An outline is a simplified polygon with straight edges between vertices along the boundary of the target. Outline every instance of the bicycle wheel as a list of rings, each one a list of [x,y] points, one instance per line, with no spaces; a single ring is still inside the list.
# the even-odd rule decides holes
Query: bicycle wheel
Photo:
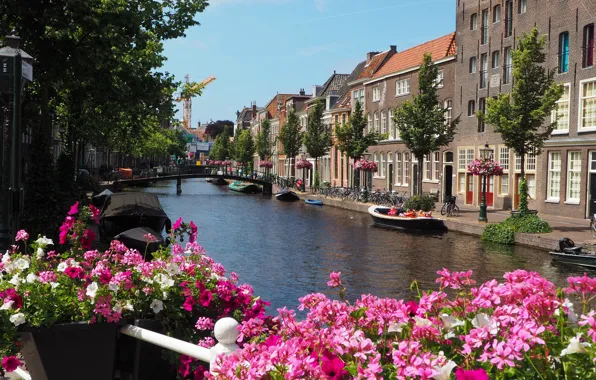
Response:
[[[454,204],[453,204],[449,211],[450,211],[449,216],[459,216],[460,211],[458,206]]]
[[[448,207],[447,208],[447,203],[445,203],[442,207],[440,212],[443,216],[447,213]]]
[[[591,230],[593,238],[595,238],[596,240],[596,220],[592,219],[590,225]]]

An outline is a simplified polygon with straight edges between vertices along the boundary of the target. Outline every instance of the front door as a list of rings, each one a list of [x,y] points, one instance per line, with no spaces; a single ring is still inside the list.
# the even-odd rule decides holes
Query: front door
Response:
[[[445,167],[444,182],[444,191],[445,197],[450,197],[452,196],[453,176],[453,166],[451,165],[446,165]]]
[[[473,182],[473,175],[468,174],[467,176],[466,174],[466,204],[473,204],[473,197],[474,193]]]
[[[494,181],[493,177],[486,177],[486,204],[489,208],[494,206]],[[481,181],[480,185],[480,189],[478,199],[478,204],[481,204],[483,185],[482,183],[483,179],[482,177],[478,177]]]
[[[413,181],[412,190],[412,194],[418,194],[418,164],[416,163],[412,165],[412,179],[413,177],[412,183]]]
[[[596,214],[596,173],[590,173],[590,181],[589,210],[589,214],[590,216]]]
[[[387,176],[388,180],[387,188],[390,193],[393,189],[393,164],[389,164],[388,167],[388,169],[389,171]]]

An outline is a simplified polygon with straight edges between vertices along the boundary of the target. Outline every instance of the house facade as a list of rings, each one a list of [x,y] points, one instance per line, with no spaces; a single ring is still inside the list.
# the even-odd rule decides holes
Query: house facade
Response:
[[[506,169],[502,178],[488,178],[487,206],[502,209],[517,208],[518,186],[521,174],[521,159],[503,144],[499,134],[495,133],[492,127],[477,120],[476,112],[486,110],[486,99],[511,91],[513,82],[512,51],[516,49],[519,38],[536,26],[546,38],[546,67],[555,70],[554,79],[564,86],[564,93],[558,104],[552,120],[558,115],[557,125],[540,156],[529,154],[524,158],[530,198],[529,207],[545,213],[573,217],[584,217],[596,213],[596,70],[594,66],[594,27],[596,15],[587,9],[596,10],[596,0],[571,0],[567,1],[549,0],[495,0],[470,3],[458,1],[456,23],[458,55],[456,67],[456,90],[454,98],[454,115],[462,115],[451,153],[453,160],[453,176],[452,191],[458,194],[459,202],[470,205],[479,205],[481,198],[480,179],[466,174],[466,163],[479,156],[479,149],[487,144],[494,151],[493,156]]]

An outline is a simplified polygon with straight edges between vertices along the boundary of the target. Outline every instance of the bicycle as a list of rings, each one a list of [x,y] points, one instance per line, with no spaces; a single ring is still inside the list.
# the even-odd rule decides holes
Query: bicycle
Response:
[[[455,195],[450,197],[446,198],[445,202],[441,210],[441,215],[446,215],[449,217],[455,216],[459,216],[460,211],[458,206],[456,204],[456,199]]]
[[[590,218],[590,227],[592,234],[593,238],[595,238],[596,240],[596,215],[591,215]]]

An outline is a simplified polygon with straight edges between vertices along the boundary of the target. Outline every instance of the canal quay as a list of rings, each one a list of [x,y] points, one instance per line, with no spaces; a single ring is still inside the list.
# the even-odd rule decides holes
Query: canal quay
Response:
[[[302,202],[279,202],[269,196],[241,194],[229,191],[228,186],[215,186],[200,179],[183,180],[183,193],[176,196],[176,181],[162,182],[141,190],[158,195],[164,209],[170,217],[194,221],[198,228],[198,241],[205,249],[207,254],[223,264],[230,271],[236,272],[242,281],[253,285],[256,294],[271,302],[269,314],[282,307],[296,309],[299,304],[298,299],[308,293],[319,292],[332,296],[337,292],[326,286],[330,272],[341,271],[348,298],[353,300],[365,294],[402,299],[413,299],[415,295],[409,289],[412,281],[416,280],[422,289],[437,289],[437,271],[444,268],[454,271],[472,270],[478,283],[501,277],[504,273],[518,269],[536,271],[558,286],[565,286],[567,277],[584,274],[585,268],[553,263],[547,250],[518,246],[501,246],[483,242],[479,237],[455,232],[439,234],[419,234],[374,227],[369,214],[327,206],[319,207],[306,205]],[[126,191],[140,191],[137,187]]]

